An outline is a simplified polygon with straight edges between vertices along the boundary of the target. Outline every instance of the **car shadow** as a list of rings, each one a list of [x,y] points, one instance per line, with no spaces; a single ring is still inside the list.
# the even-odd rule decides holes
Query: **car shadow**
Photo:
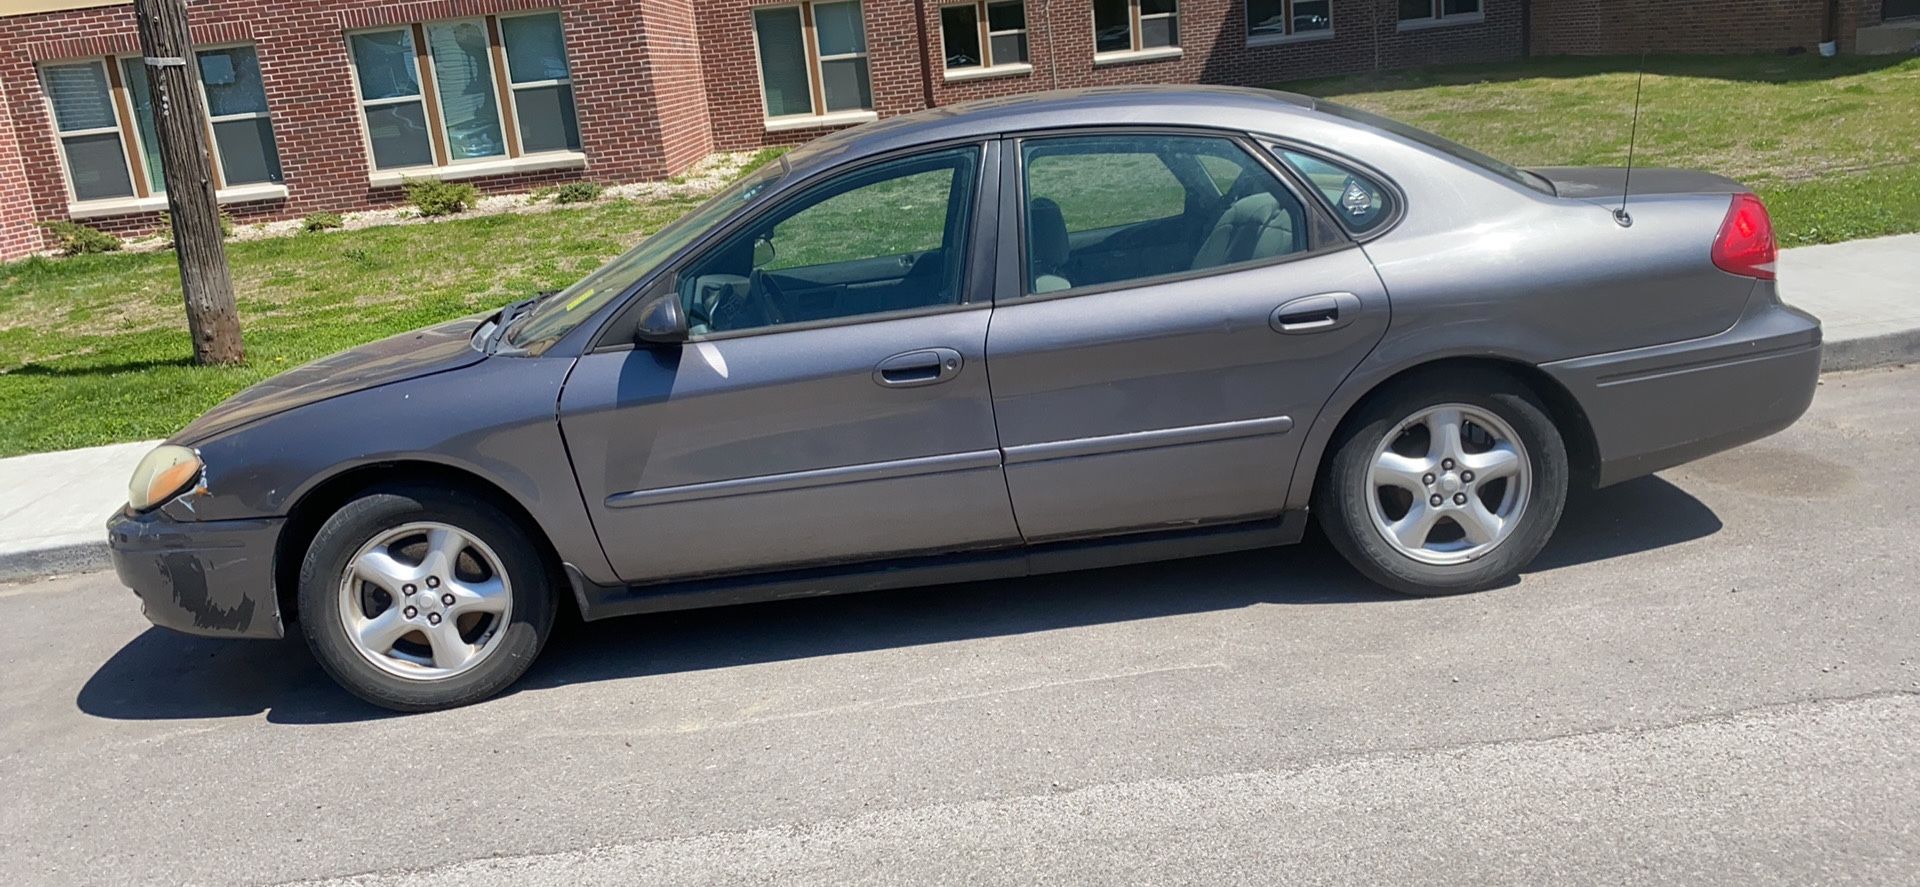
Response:
[[[1312,531],[1305,545],[1040,577],[708,609],[590,623],[563,619],[539,661],[515,689],[545,688],[649,675],[660,675],[1239,608],[1257,605],[1392,604],[1406,599],[1384,592],[1358,576]],[[194,638],[155,628],[141,634],[106,661],[80,690],[75,703],[82,711],[101,718],[140,720],[250,716],[264,712],[273,724],[325,724],[392,717],[393,713],[361,703],[330,681],[298,640],[251,642]],[[1605,560],[1700,539],[1720,530],[1721,523],[1705,504],[1665,480],[1648,477],[1580,497],[1570,504],[1560,530],[1530,572]]]

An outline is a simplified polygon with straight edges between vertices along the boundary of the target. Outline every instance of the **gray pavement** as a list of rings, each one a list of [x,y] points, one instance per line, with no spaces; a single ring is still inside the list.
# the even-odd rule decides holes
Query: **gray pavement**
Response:
[[[403,718],[368,709],[330,685],[298,644],[201,641],[146,627],[131,596],[102,574],[0,586],[1,883],[275,883],[358,876],[366,884],[891,883],[1435,883],[1911,884],[1920,881],[1920,556],[1908,521],[1920,486],[1920,367],[1828,375],[1807,418],[1780,435],[1690,466],[1579,498],[1540,564],[1510,588],[1433,601],[1386,597],[1357,580],[1322,544],[1059,576],[655,616],[564,628],[518,692],[469,709]]]

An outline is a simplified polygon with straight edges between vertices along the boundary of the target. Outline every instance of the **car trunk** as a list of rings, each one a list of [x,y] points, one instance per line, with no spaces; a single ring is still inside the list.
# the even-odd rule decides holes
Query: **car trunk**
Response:
[[[1665,168],[1634,168],[1631,174],[1631,196],[1644,196],[1670,194],[1731,194],[1751,191],[1749,187],[1731,179],[1701,171]],[[1627,182],[1627,169],[1620,167],[1538,167],[1527,170],[1548,180],[1559,197],[1603,201],[1620,199]]]

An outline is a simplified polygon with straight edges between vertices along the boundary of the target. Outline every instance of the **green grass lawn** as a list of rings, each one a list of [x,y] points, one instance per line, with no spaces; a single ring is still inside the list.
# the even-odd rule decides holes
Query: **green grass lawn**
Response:
[[[240,388],[287,368],[363,342],[500,305],[533,292],[565,286],[692,206],[687,202],[647,204],[619,201],[535,214],[486,216],[424,225],[392,226],[233,243],[228,248],[248,357],[243,367],[211,369],[192,367],[176,263],[172,252],[35,259],[0,266],[0,456],[165,436]]]
[[[498,305],[534,291],[564,286],[687,209],[689,204],[612,201],[538,214],[497,216],[232,243],[229,247],[248,353],[248,365],[231,369],[192,368],[176,269],[171,253],[117,254],[0,264],[0,456],[164,436],[226,396],[275,372],[358,343]],[[1784,244],[1795,245],[1920,230],[1920,59],[1798,57],[1656,58],[1648,64],[1639,149],[1641,163],[1710,169],[1754,185],[1772,206]],[[1637,59],[1563,59],[1370,75],[1284,85],[1400,118],[1518,164],[1619,164],[1624,158]],[[1075,228],[1101,226],[1118,205],[1133,222],[1176,193],[1143,175],[1118,186],[1078,181],[1037,182],[1060,199]],[[824,205],[821,211],[845,220],[845,237],[878,241],[876,252],[921,250],[937,242],[941,216]],[[933,176],[897,185],[901,205],[936,205],[947,184]],[[783,242],[781,264],[800,263],[842,244]],[[1113,187],[1130,187],[1130,203],[1113,203]]]
[[[1920,231],[1920,59],[1893,57],[1820,58],[1810,55],[1755,57],[1656,57],[1647,60],[1635,164],[1706,169],[1754,186],[1772,210],[1783,247]],[[1451,67],[1289,83],[1277,88],[1323,97],[1392,117],[1519,165],[1623,165],[1626,156],[1639,58],[1540,59],[1514,64]]]

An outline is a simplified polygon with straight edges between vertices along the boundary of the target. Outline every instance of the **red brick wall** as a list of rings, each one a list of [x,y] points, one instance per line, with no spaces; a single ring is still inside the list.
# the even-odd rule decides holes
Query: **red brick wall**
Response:
[[[6,77],[0,77],[0,258],[22,255],[39,248],[41,236],[35,228],[29,196],[30,186],[9,103],[4,100]]]
[[[1532,50],[1535,55],[1565,55],[1661,53],[1753,53],[1815,48],[1826,36],[1827,0],[1596,0],[1534,0],[1531,28]],[[1838,34],[1842,48],[1850,47],[1857,26],[1879,22],[1881,0],[1841,0]]]
[[[486,192],[510,191],[579,178],[625,181],[660,178],[682,171],[710,150],[697,60],[694,55],[692,0],[648,0],[646,4],[605,0],[428,0],[399,3],[362,0],[208,0],[192,4],[195,42],[251,41],[256,44],[288,195],[284,200],[229,205],[226,212],[241,221],[294,217],[317,211],[354,211],[402,201],[400,188],[371,188],[357,100],[352,91],[345,29],[518,10],[557,9],[562,15],[587,170],[512,174],[471,180]],[[42,233],[18,221],[66,217],[67,192],[36,67],[40,61],[137,51],[137,38],[130,4],[0,19],[0,104],[12,119],[7,138],[18,139],[26,186],[0,190],[0,258],[10,258],[40,246]],[[124,235],[152,229],[155,213],[88,220],[88,224]],[[665,91],[650,88],[647,70],[672,68]],[[0,140],[0,182],[6,182],[6,140]]]
[[[1180,0],[1180,58],[1095,66],[1091,0],[1026,0],[1030,73],[950,82],[945,79],[940,40],[939,0],[865,0],[864,9],[875,110],[883,117],[920,109],[936,105],[1023,92],[1097,85],[1171,82],[1266,85],[1291,79],[1406,66],[1519,58],[1522,52],[1520,0],[1484,0],[1484,20],[1401,31],[1394,0],[1333,0],[1333,37],[1259,47],[1247,44],[1244,0]],[[715,142],[722,150],[803,141],[827,129],[766,132],[750,16],[753,7],[784,5],[792,0],[716,0],[702,10],[702,37]]]

